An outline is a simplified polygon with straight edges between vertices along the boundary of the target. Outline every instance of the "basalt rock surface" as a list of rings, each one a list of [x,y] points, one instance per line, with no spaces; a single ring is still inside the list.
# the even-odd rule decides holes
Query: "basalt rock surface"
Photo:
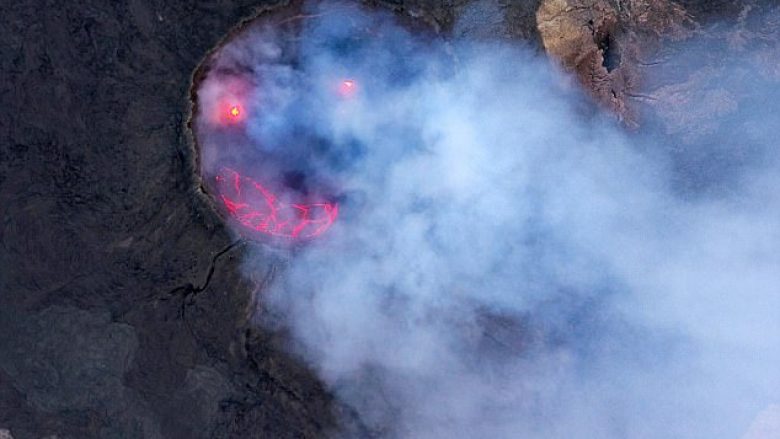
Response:
[[[237,23],[260,12],[264,4],[252,1],[208,1],[195,4],[157,1],[103,2],[82,1],[77,3],[5,2],[0,15],[0,202],[0,408],[0,427],[16,438],[77,438],[320,437],[335,426],[333,401],[303,364],[283,352],[280,336],[260,331],[249,323],[251,292],[260,286],[244,280],[237,271],[245,245],[233,239],[200,194],[193,170],[191,144],[186,130],[191,74],[206,52]]]

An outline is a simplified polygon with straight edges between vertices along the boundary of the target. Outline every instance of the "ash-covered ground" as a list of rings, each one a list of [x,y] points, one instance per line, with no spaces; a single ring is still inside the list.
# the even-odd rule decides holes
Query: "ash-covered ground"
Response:
[[[366,420],[360,408],[336,394],[305,359],[290,352],[296,336],[257,323],[265,310],[262,292],[286,267],[287,261],[271,251],[259,258],[255,245],[231,232],[202,189],[190,127],[192,75],[207,54],[242,22],[275,8],[274,2],[218,1],[191,4],[136,0],[122,3],[76,2],[20,2],[3,5],[0,21],[0,273],[0,437],[27,438],[247,438],[328,437],[339,433],[359,437],[382,437],[397,434],[384,416]],[[684,198],[703,199],[735,190],[742,175],[764,159],[749,142],[721,141],[755,124],[778,129],[777,113],[769,111],[747,121],[735,116],[743,100],[776,110],[776,101],[760,98],[778,84],[780,17],[771,1],[677,1],[537,0],[525,2],[475,1],[429,2],[411,1],[372,1],[370,7],[393,11],[403,20],[419,21],[443,37],[525,43],[573,74],[589,99],[580,111],[613,114],[615,124],[630,133],[652,130],[662,138],[666,156],[671,158],[674,191]],[[521,323],[494,317],[478,324],[499,351],[532,340]],[[777,410],[769,408],[743,429],[748,439],[774,438]],[[706,40],[700,57],[680,56]],[[609,432],[617,437],[641,437],[620,429]],[[766,130],[758,130],[757,142],[767,144]],[[251,255],[254,276],[247,276],[246,261]],[[736,71],[725,59],[742,59]]]

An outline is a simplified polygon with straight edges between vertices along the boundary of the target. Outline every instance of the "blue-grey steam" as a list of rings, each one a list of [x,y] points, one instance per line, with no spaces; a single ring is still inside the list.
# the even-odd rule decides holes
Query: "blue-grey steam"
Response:
[[[732,128],[715,142],[693,142],[689,152],[666,145],[667,135],[626,134],[607,117],[594,115],[572,81],[533,52],[515,44],[441,40],[407,30],[387,14],[342,4],[311,5],[298,19],[294,43],[276,24],[258,25],[220,50],[219,64],[252,73],[255,89],[245,143],[255,158],[270,154],[277,166],[296,167],[312,179],[336,187],[342,215],[326,234],[297,250],[259,299],[270,312],[261,314],[262,323],[288,327],[300,354],[375,436],[395,438],[740,438],[763,410],[770,425],[780,399],[780,170],[776,140],[780,120],[765,111],[766,102],[780,98],[777,89],[759,89],[728,117]],[[251,275],[264,266],[267,251],[260,246],[245,268]],[[693,173],[707,176],[708,190],[690,190],[685,179]],[[355,82],[347,97],[337,89],[344,78]],[[717,154],[709,159],[678,164],[690,155],[707,156],[708,150]],[[708,111],[693,101],[691,111]]]

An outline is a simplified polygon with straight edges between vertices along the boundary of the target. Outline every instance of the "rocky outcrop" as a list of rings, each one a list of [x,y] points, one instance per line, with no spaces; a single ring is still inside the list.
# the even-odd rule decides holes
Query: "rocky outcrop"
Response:
[[[647,1],[643,0],[612,1],[608,0],[544,0],[537,11],[536,17],[538,29],[546,52],[566,69],[575,73],[582,84],[597,101],[612,111],[631,128],[639,125],[637,111],[630,101],[638,92],[641,81],[641,67],[648,54],[656,50],[662,38],[681,39],[691,34],[694,23],[683,7],[670,0]]]
[[[637,128],[651,121],[661,120],[667,133],[682,135],[683,142],[696,140],[704,132],[712,131],[707,126],[737,108],[738,97],[729,95],[723,88],[708,88],[708,84],[718,83],[717,78],[730,73],[729,66],[719,62],[725,59],[744,60],[750,63],[756,74],[767,80],[777,79],[778,40],[777,9],[768,2],[753,0],[721,2],[658,0],[543,0],[536,14],[537,26],[545,51],[565,69],[574,73],[587,91],[603,106],[615,113],[628,127]]]

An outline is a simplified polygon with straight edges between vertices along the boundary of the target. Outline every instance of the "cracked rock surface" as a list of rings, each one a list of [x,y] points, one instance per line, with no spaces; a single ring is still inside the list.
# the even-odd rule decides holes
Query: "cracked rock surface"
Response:
[[[231,237],[200,194],[192,170],[190,144],[185,130],[190,75],[201,58],[228,30],[263,4],[250,1],[208,1],[195,4],[135,0],[112,3],[85,1],[70,6],[51,2],[5,2],[0,15],[0,190],[0,350],[0,429],[15,438],[76,438],[321,437],[335,425],[330,397],[307,369],[283,352],[276,334],[260,333],[247,321],[252,286],[237,274],[243,246]]]

